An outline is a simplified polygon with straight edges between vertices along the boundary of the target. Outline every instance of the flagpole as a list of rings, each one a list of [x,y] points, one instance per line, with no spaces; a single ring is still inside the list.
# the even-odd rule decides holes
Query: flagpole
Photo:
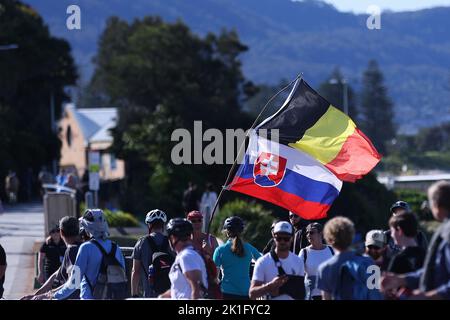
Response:
[[[289,87],[299,79],[303,78],[303,73],[301,73],[287,85],[281,89],[274,95],[267,102],[258,115],[249,130],[247,130],[246,136],[240,147],[237,155],[232,166],[229,171],[224,185],[223,185],[214,205],[211,216],[206,232],[208,236],[210,232],[210,227],[217,207],[220,201],[224,191],[227,190],[228,185],[230,182],[230,177],[232,176],[232,172],[234,171],[237,164],[237,160],[239,159],[248,136],[252,131],[255,127],[259,119],[268,106],[278,95]]]

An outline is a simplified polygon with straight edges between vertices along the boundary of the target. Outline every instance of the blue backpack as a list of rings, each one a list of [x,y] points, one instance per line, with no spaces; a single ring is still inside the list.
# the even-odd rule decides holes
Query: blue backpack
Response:
[[[342,264],[339,270],[339,277],[336,289],[333,295],[335,300],[381,300],[382,296],[378,289],[369,289],[367,282],[368,279],[371,274],[367,272],[367,269],[371,264],[370,260],[360,255],[356,255],[351,259]]]

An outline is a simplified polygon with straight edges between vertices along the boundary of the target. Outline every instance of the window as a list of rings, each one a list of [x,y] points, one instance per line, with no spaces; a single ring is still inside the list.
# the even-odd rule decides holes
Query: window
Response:
[[[66,137],[66,141],[69,147],[71,147],[72,140],[72,136],[71,127],[70,124],[67,128]]]
[[[110,154],[110,166],[111,170],[116,170],[117,168],[117,162],[115,157],[114,154]]]

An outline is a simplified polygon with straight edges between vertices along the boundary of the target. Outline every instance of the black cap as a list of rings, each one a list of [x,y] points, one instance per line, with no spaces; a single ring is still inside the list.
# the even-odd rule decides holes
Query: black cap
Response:
[[[397,201],[392,205],[390,209],[391,213],[394,213],[394,210],[398,208],[402,208],[403,209],[407,212],[411,212],[411,209],[408,203],[404,201]]]
[[[191,235],[193,231],[193,227],[191,222],[186,219],[182,218],[175,218],[170,220],[167,224],[166,228],[168,236],[173,235],[177,237],[182,237]]]
[[[225,220],[223,229],[227,230],[231,232],[235,232],[239,233],[243,231],[244,227],[244,222],[240,217],[236,216],[231,216],[233,217],[230,217]]]

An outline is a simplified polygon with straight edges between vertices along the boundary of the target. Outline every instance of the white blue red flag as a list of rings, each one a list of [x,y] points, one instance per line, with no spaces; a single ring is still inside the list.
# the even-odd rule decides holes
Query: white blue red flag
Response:
[[[326,167],[306,153],[260,136],[254,133],[250,138],[249,146],[245,155],[244,162],[240,165],[232,182],[228,187],[232,190],[274,203],[291,211],[308,220],[319,219],[326,217],[326,213],[341,190],[342,182]]]

